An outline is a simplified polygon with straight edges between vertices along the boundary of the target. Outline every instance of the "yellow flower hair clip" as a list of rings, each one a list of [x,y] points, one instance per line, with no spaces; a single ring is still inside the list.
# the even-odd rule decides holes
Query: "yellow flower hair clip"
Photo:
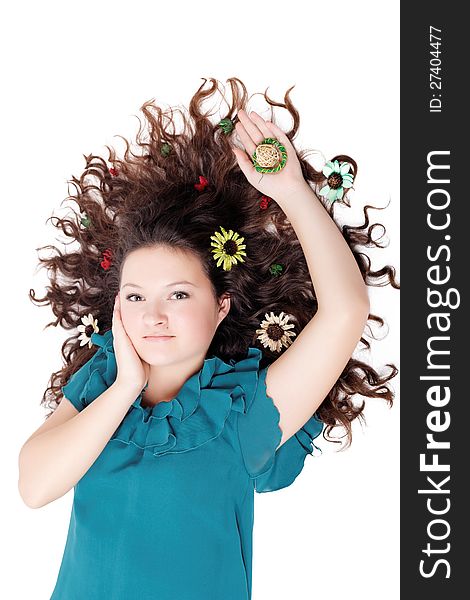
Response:
[[[239,237],[239,234],[230,229],[228,233],[221,225],[220,227],[222,234],[218,231],[217,231],[209,238],[214,241],[211,242],[213,257],[217,262],[218,268],[223,262],[223,269],[228,272],[232,266],[238,262],[245,262],[241,255],[246,256],[246,252],[243,250],[247,247],[242,242],[244,241],[244,237]]]

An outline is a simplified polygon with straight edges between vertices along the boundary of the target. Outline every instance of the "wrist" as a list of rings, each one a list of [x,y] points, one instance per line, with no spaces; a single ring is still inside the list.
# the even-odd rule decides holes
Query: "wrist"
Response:
[[[304,180],[297,183],[291,187],[280,191],[273,199],[281,206],[294,202],[300,198],[305,197],[316,197],[315,193],[307,182]]]
[[[112,387],[115,389],[119,389],[120,393],[127,397],[132,397],[133,401],[135,400],[142,391],[144,387],[137,386],[133,383],[118,379],[113,382]]]

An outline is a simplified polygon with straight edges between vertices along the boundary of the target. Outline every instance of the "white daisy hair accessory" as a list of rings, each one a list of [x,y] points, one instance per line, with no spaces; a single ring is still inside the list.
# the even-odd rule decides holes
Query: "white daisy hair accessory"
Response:
[[[77,338],[81,340],[80,346],[84,346],[88,343],[89,348],[92,348],[93,343],[91,340],[91,334],[99,332],[99,328],[97,323],[97,319],[94,319],[93,315],[90,312],[89,314],[81,318],[82,324],[77,326],[77,330],[81,332],[79,338]]]
[[[291,337],[297,336],[295,332],[289,330],[295,327],[293,323],[288,324],[290,316],[282,312],[278,315],[274,315],[272,311],[269,316],[267,312],[265,315],[265,320],[261,321],[261,328],[256,330],[258,340],[262,343],[264,347],[269,347],[270,350],[280,352],[283,346],[286,347],[290,346],[292,343]]]

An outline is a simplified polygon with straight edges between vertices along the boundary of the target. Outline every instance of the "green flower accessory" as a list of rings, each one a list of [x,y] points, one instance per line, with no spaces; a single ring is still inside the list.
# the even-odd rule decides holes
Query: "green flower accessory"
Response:
[[[170,154],[171,150],[171,145],[165,142],[161,147],[160,150],[160,152],[163,157],[167,157]]]
[[[234,124],[232,120],[228,118],[223,118],[218,124],[221,128],[225,134],[229,134],[233,131],[234,127]]]
[[[271,275],[276,276],[280,275],[282,272],[283,268],[284,267],[280,264],[273,263],[269,268],[269,271]]]
[[[319,192],[320,195],[325,197],[332,202],[343,197],[346,188],[352,188],[354,177],[349,171],[351,167],[350,163],[344,162],[339,163],[337,159],[333,161],[328,161],[323,168],[322,173],[328,178],[327,183]]]
[[[86,215],[81,217],[81,223],[84,227],[88,227],[90,225],[91,221],[87,214],[85,212],[84,214]]]
[[[246,245],[242,244],[244,237],[239,237],[239,234],[230,230],[227,232],[221,225],[220,227],[222,234],[217,231],[209,238],[213,240],[210,245],[215,247],[210,251],[214,254],[213,258],[218,261],[216,266],[219,267],[223,262],[223,268],[225,271],[229,271],[233,264],[237,264],[237,261],[245,262],[241,255],[246,256],[245,249]]]

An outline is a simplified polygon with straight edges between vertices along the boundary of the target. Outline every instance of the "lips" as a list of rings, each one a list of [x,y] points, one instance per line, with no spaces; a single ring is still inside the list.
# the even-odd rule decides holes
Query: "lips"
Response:
[[[154,345],[165,344],[166,342],[170,342],[173,338],[175,336],[153,336],[155,337],[149,336],[145,336],[144,338],[146,342],[147,342]]]
[[[147,335],[143,337],[173,337],[172,335],[168,334],[149,334]]]

